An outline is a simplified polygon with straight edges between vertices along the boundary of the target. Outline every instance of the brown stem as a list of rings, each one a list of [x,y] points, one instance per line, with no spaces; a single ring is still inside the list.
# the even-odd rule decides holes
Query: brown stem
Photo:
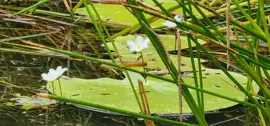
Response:
[[[150,109],[146,93],[144,88],[143,83],[141,80],[138,80],[138,84],[141,98],[143,108],[144,114],[151,115],[150,110]],[[153,121],[148,120],[144,120],[144,121],[146,125],[147,126],[154,126],[154,125]]]
[[[230,45],[230,37],[231,33],[230,30],[231,32],[230,27],[230,0],[226,0],[227,7],[226,5],[227,9],[226,10],[226,34],[227,46],[229,49]],[[226,53],[227,53],[227,69],[229,69],[230,60],[229,51],[228,49]]]
[[[183,122],[183,117],[182,106],[183,108],[182,103],[182,89],[181,74],[181,43],[180,34],[180,30],[176,30],[176,41],[178,44],[178,88],[179,104],[179,116],[180,122]]]

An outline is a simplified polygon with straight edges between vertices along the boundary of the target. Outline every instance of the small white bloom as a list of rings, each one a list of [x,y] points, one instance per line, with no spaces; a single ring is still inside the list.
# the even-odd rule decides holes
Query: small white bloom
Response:
[[[174,22],[169,21],[165,21],[164,23],[163,21],[163,25],[170,28],[173,28],[177,26]],[[175,15],[174,18],[177,22],[181,22],[182,20],[182,19],[179,15]]]
[[[51,68],[47,74],[46,73],[42,73],[41,75],[43,80],[45,80],[49,82],[52,81],[54,81],[60,77],[64,72],[68,70],[67,68],[63,68],[60,66],[59,66],[55,69],[57,70],[55,70]]]
[[[148,43],[150,42],[149,38],[144,39],[142,36],[137,36],[135,42],[130,40],[127,41],[127,44],[131,52],[139,52],[146,48],[148,48]]]

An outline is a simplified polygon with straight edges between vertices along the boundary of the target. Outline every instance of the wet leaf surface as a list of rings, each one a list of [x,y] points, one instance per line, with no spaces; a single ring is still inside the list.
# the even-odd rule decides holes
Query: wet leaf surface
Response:
[[[122,80],[118,80],[109,78],[89,79],[90,80],[75,78],[70,79],[72,80],[61,80],[61,84],[63,96],[67,97],[99,104],[122,109],[135,112],[139,112],[137,104],[128,81],[127,79]],[[147,77],[147,79],[144,83],[145,90],[146,90],[152,114],[153,113],[165,114],[172,113],[178,113],[178,95],[177,86],[174,84],[162,81],[151,77]],[[226,96],[237,99],[242,100],[246,99],[243,93],[237,89],[233,82],[223,73],[219,70],[208,69],[203,72],[203,81],[204,89]],[[210,95],[204,93],[205,105],[205,111],[209,111],[216,110],[229,107],[238,104],[233,102]],[[243,75],[231,72],[231,73],[244,87],[246,86],[247,78]],[[135,73],[131,73],[132,80],[135,85],[137,85],[137,80],[145,80],[140,74]],[[193,76],[192,73],[185,76],[187,77],[183,77],[185,83],[194,86]],[[192,113],[186,102],[183,102],[183,109],[184,113]],[[60,95],[59,84],[54,84],[55,91],[56,95]],[[52,83],[47,83],[47,88],[52,94]],[[196,91],[189,89],[194,98],[196,95]],[[254,86],[255,91],[258,92],[258,88]],[[169,76],[164,76],[169,78]]]

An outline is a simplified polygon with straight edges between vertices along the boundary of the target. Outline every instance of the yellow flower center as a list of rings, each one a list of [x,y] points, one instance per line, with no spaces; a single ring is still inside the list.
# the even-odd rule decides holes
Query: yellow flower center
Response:
[[[142,46],[138,45],[138,49],[141,49],[141,47]]]

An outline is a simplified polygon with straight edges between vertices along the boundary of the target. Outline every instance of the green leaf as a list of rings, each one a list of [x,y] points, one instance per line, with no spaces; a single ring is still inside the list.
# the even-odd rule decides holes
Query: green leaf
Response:
[[[94,5],[98,12],[101,17],[102,20],[105,20],[111,22],[115,22],[127,25],[133,25],[138,23],[136,18],[122,5],[108,4],[94,4]],[[166,0],[160,0],[160,2],[163,2],[163,6],[167,8],[173,7],[174,6],[178,4],[174,1]],[[80,8],[74,13],[85,15],[87,15],[87,12],[85,7],[81,8]],[[161,26],[164,21],[163,19],[160,19],[151,25],[155,26],[153,27],[160,26]],[[143,2],[150,5],[156,5],[150,0],[148,0],[146,1]],[[183,14],[182,8],[175,11],[180,14]],[[196,10],[195,12],[195,8],[193,6],[194,14],[195,15],[199,15],[199,14]],[[147,14],[146,13],[146,17],[148,18],[151,16]],[[208,12],[207,11],[201,8],[204,12]]]
[[[127,41],[130,40],[135,41],[135,36],[131,35],[127,35],[129,36],[124,36],[118,37],[114,40],[115,42],[115,44],[119,51],[120,56],[122,57],[123,61],[130,62],[141,62],[140,55],[139,53],[135,54],[130,52],[130,51],[127,46]],[[148,63],[147,64],[146,68],[155,69],[155,70],[159,70],[159,73],[165,73],[168,71],[167,70],[156,51],[152,44],[153,43],[149,43],[149,47],[143,50],[143,53],[144,61]],[[162,40],[164,45],[167,50],[174,50],[175,46],[175,36],[173,35],[159,35],[160,39]],[[182,71],[192,71],[191,62],[190,58],[184,57],[182,57]],[[182,49],[188,48],[188,43],[186,37],[181,37],[181,43]],[[177,63],[177,55],[169,55],[173,63]],[[108,43],[109,48],[112,50],[113,50],[113,48],[112,43]],[[143,68],[141,67],[133,67],[134,69],[143,70]],[[204,41],[200,40],[198,41],[202,44],[206,43]],[[198,61],[196,58],[195,61],[196,66]],[[192,46],[195,46],[195,44],[192,44]],[[201,68],[204,70],[204,67]],[[203,61],[202,58],[201,61]],[[195,67],[198,68],[198,66]]]
[[[68,98],[72,98],[85,101],[90,101],[94,103],[127,110],[135,112],[140,112],[132,92],[131,88],[127,79],[121,80],[113,79],[109,78],[89,79],[90,80],[84,79],[72,78],[68,80],[61,79],[61,84],[63,96]],[[178,90],[177,86],[168,82],[163,81],[153,78],[147,77],[146,83],[143,77],[139,74],[130,72],[131,77],[135,85],[138,79],[143,81],[144,85],[147,95],[150,107],[152,113],[166,114],[171,113],[178,113],[179,109],[178,102]],[[241,100],[245,100],[245,95],[237,89],[235,85],[221,70],[208,69],[202,72],[203,76],[204,89],[223,95]],[[229,107],[238,104],[233,102],[207,94],[204,94],[205,104],[205,111],[210,111]],[[246,86],[247,78],[240,74],[230,72],[233,76],[237,78],[240,83],[245,87]],[[183,75],[183,78],[186,84],[194,85],[192,73]],[[183,109],[184,113],[192,113],[186,102],[184,100],[183,105]],[[55,83],[54,86],[55,90],[55,94],[60,96],[59,85]],[[52,93],[52,84],[48,82],[47,89]],[[189,90],[194,98],[196,95],[196,90]],[[258,87],[254,87],[255,91],[258,92]],[[136,85],[136,89],[138,92],[138,88]]]

